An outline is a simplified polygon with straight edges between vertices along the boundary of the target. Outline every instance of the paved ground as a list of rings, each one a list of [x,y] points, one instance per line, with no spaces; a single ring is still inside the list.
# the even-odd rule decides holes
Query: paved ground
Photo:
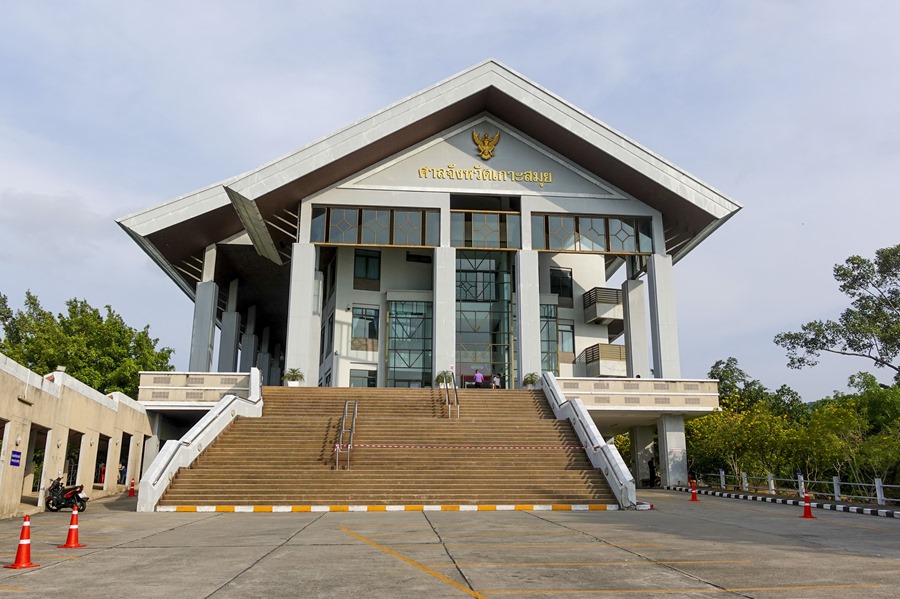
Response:
[[[0,569],[0,597],[227,598],[262,597],[420,598],[483,597],[625,597],[894,598],[900,595],[900,521],[817,510],[815,520],[801,519],[802,508],[707,497],[693,504],[686,493],[658,490],[638,494],[655,505],[654,511],[552,512],[263,513],[259,514],[189,513],[135,514],[134,499],[93,501],[80,517],[79,540],[88,546],[82,549],[57,549],[66,539],[71,512],[33,516],[31,560],[42,567],[25,570]],[[21,519],[0,520],[0,562],[13,563],[21,527]]]

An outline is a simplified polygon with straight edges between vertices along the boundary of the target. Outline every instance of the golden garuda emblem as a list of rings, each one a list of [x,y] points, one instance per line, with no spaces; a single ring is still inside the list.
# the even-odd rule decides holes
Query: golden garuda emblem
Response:
[[[498,130],[492,139],[489,134],[485,132],[482,137],[473,129],[473,139],[478,149],[481,158],[487,160],[492,157],[496,146],[500,139],[500,133]]]

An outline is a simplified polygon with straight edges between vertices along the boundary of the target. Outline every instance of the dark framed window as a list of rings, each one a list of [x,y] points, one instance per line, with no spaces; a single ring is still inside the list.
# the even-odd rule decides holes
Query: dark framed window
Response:
[[[572,354],[574,358],[575,349],[574,322],[569,320],[559,320],[558,323],[559,349],[559,354]]]
[[[574,304],[573,297],[573,286],[572,273],[571,269],[550,268],[550,292],[558,295],[558,307],[572,308]]]
[[[312,210],[312,218],[310,226],[310,241],[314,243],[359,245],[386,246],[437,247],[440,243],[440,211],[433,209],[365,208],[361,207],[331,207],[315,206]]]
[[[351,337],[351,350],[364,351],[377,351],[379,317],[379,310],[376,308],[358,307],[352,307],[352,314]]]
[[[555,376],[558,376],[558,351],[557,306],[541,304],[540,309],[541,359],[543,372],[553,372]]]
[[[350,387],[358,387],[373,388],[377,386],[377,370],[372,370],[350,369]]]
[[[378,291],[380,288],[380,274],[381,252],[374,250],[368,250],[358,249],[355,251],[354,272],[354,289]]]
[[[652,230],[652,220],[648,218],[626,218],[584,215],[535,214],[531,218],[533,249],[569,252],[628,254],[649,254],[653,253]]]

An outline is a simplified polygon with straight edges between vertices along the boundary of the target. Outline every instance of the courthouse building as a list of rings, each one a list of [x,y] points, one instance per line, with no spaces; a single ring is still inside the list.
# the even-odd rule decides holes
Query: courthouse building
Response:
[[[503,388],[521,387],[524,374],[550,371],[560,377],[622,377],[679,380],[681,376],[672,267],[741,208],[734,201],[535,83],[490,59],[286,156],[235,177],[119,220],[119,224],[195,303],[189,365],[191,372],[245,372],[258,365],[268,384],[278,384],[286,369],[300,369],[308,386],[428,387],[440,371],[453,370],[461,386],[469,384],[475,372],[499,373]]]

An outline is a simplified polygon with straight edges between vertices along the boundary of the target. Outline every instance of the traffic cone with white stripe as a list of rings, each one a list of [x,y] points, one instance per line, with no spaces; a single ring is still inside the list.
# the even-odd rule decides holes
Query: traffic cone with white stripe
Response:
[[[134,497],[135,495],[135,487],[134,478],[132,478],[131,481],[128,497]]]
[[[71,517],[67,539],[64,545],[56,546],[59,548],[81,548],[87,546],[79,543],[78,534],[78,510],[77,506],[73,506],[72,516]]]
[[[699,502],[699,500],[697,494],[696,484],[694,480],[692,478],[690,481],[691,489],[691,493],[692,493],[690,501],[695,502]]]
[[[37,567],[40,565],[31,563],[30,558],[30,549],[31,545],[30,532],[30,516],[25,515],[15,560],[14,564],[6,565],[3,568],[19,569]]]
[[[809,491],[804,491],[804,512],[801,518],[808,519],[815,519],[816,517],[812,515],[810,502],[809,495]]]

